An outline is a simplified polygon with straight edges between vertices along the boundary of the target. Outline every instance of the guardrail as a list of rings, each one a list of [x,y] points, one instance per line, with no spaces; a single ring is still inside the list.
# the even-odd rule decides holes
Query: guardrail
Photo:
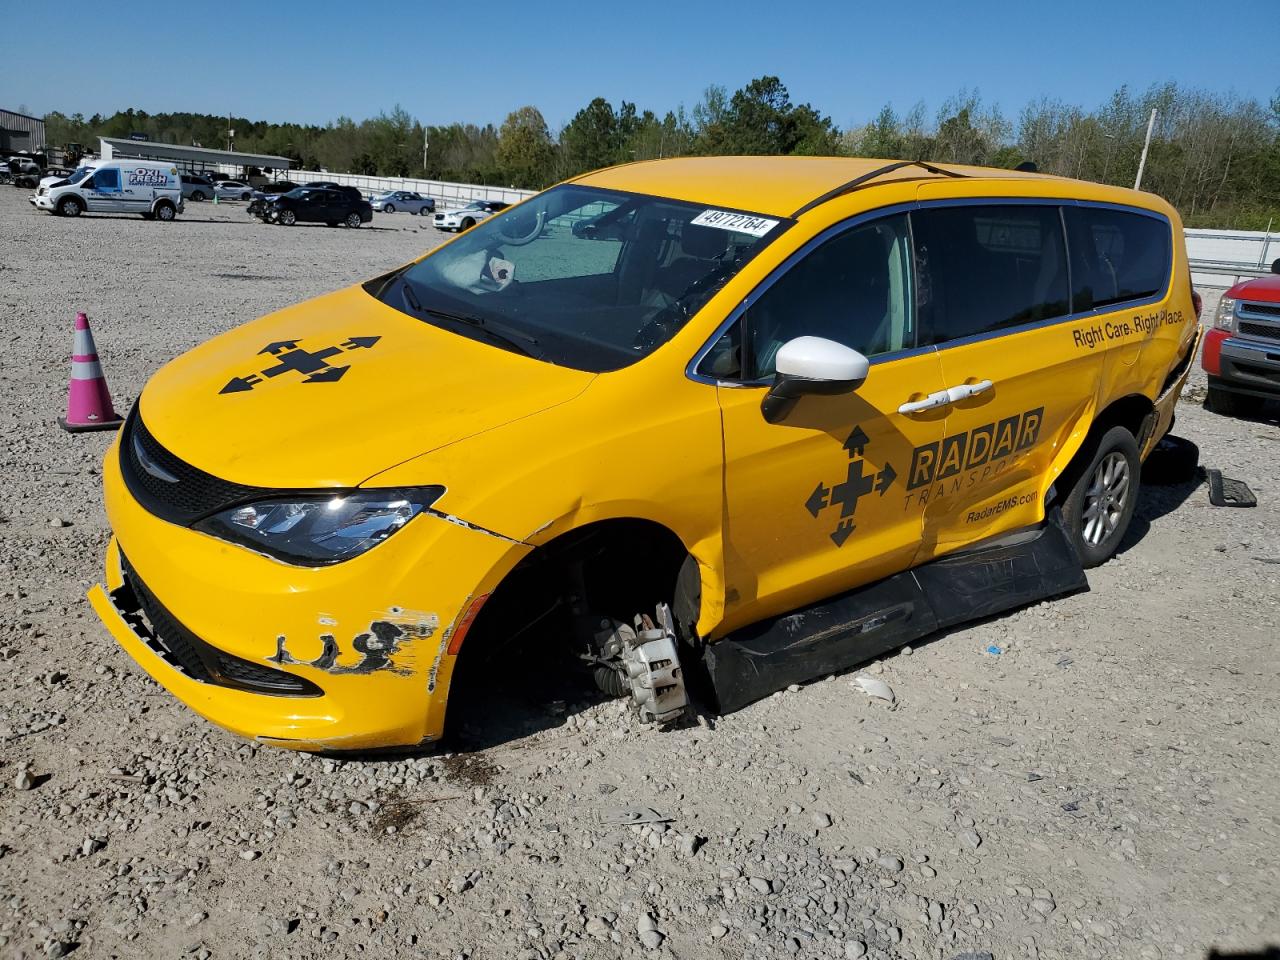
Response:
[[[1207,274],[1228,276],[1237,278],[1248,277],[1259,277],[1271,275],[1271,268],[1223,261],[1189,260],[1189,268],[1191,273]]]

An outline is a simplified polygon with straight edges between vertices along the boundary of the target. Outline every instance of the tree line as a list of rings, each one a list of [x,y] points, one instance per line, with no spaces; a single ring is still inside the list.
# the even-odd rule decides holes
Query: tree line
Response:
[[[870,122],[841,130],[814,105],[794,103],[780,78],[765,75],[732,92],[712,85],[689,111],[682,106],[661,116],[624,100],[618,107],[597,96],[554,133],[537,107],[526,105],[511,112],[500,126],[468,124],[424,125],[400,107],[359,122],[343,116],[323,126],[267,122],[189,113],[150,114],[131,108],[108,117],[54,112],[44,117],[50,144],[77,142],[93,147],[98,136],[127,137],[138,134],[164,142],[227,148],[229,128],[235,130],[235,150],[285,156],[304,168],[373,175],[413,177],[537,189],[595,168],[637,160],[696,155],[837,155],[927,160],[1013,168],[1030,161],[1044,172],[1098,182],[1133,186],[1151,109],[1158,114],[1142,186],[1165,197],[1179,209],[1188,225],[1260,229],[1280,226],[1280,89],[1269,103],[1163,83],[1138,94],[1123,86],[1093,111],[1054,99],[1034,100],[1013,119],[972,91],[962,90],[930,114],[922,102],[901,114],[886,105]]]

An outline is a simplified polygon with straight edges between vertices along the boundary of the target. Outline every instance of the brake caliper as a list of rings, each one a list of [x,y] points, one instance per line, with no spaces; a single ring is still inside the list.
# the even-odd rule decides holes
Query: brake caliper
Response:
[[[656,608],[656,622],[647,615],[638,616],[635,628],[619,622],[597,635],[596,640],[601,660],[623,677],[630,688],[632,700],[644,719],[668,724],[684,716],[688,703],[677,648],[677,640],[670,608],[664,603]]]

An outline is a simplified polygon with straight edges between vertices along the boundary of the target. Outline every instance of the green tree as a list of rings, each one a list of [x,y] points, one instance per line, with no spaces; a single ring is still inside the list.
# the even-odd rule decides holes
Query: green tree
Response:
[[[535,106],[523,106],[509,114],[499,130],[498,138],[497,161],[504,176],[513,186],[525,188],[540,188],[546,186],[550,178],[554,153],[554,149],[543,115]]]

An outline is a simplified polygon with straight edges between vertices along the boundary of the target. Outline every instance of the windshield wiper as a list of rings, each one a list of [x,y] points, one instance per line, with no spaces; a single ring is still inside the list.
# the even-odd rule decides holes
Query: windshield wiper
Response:
[[[424,307],[417,298],[410,283],[406,280],[400,285],[404,299],[415,312],[432,316],[477,328],[491,337],[505,343],[521,354],[539,359],[543,357],[541,351],[530,350],[525,344],[536,346],[539,340],[519,330],[496,321],[464,314],[457,314],[431,307]]]

